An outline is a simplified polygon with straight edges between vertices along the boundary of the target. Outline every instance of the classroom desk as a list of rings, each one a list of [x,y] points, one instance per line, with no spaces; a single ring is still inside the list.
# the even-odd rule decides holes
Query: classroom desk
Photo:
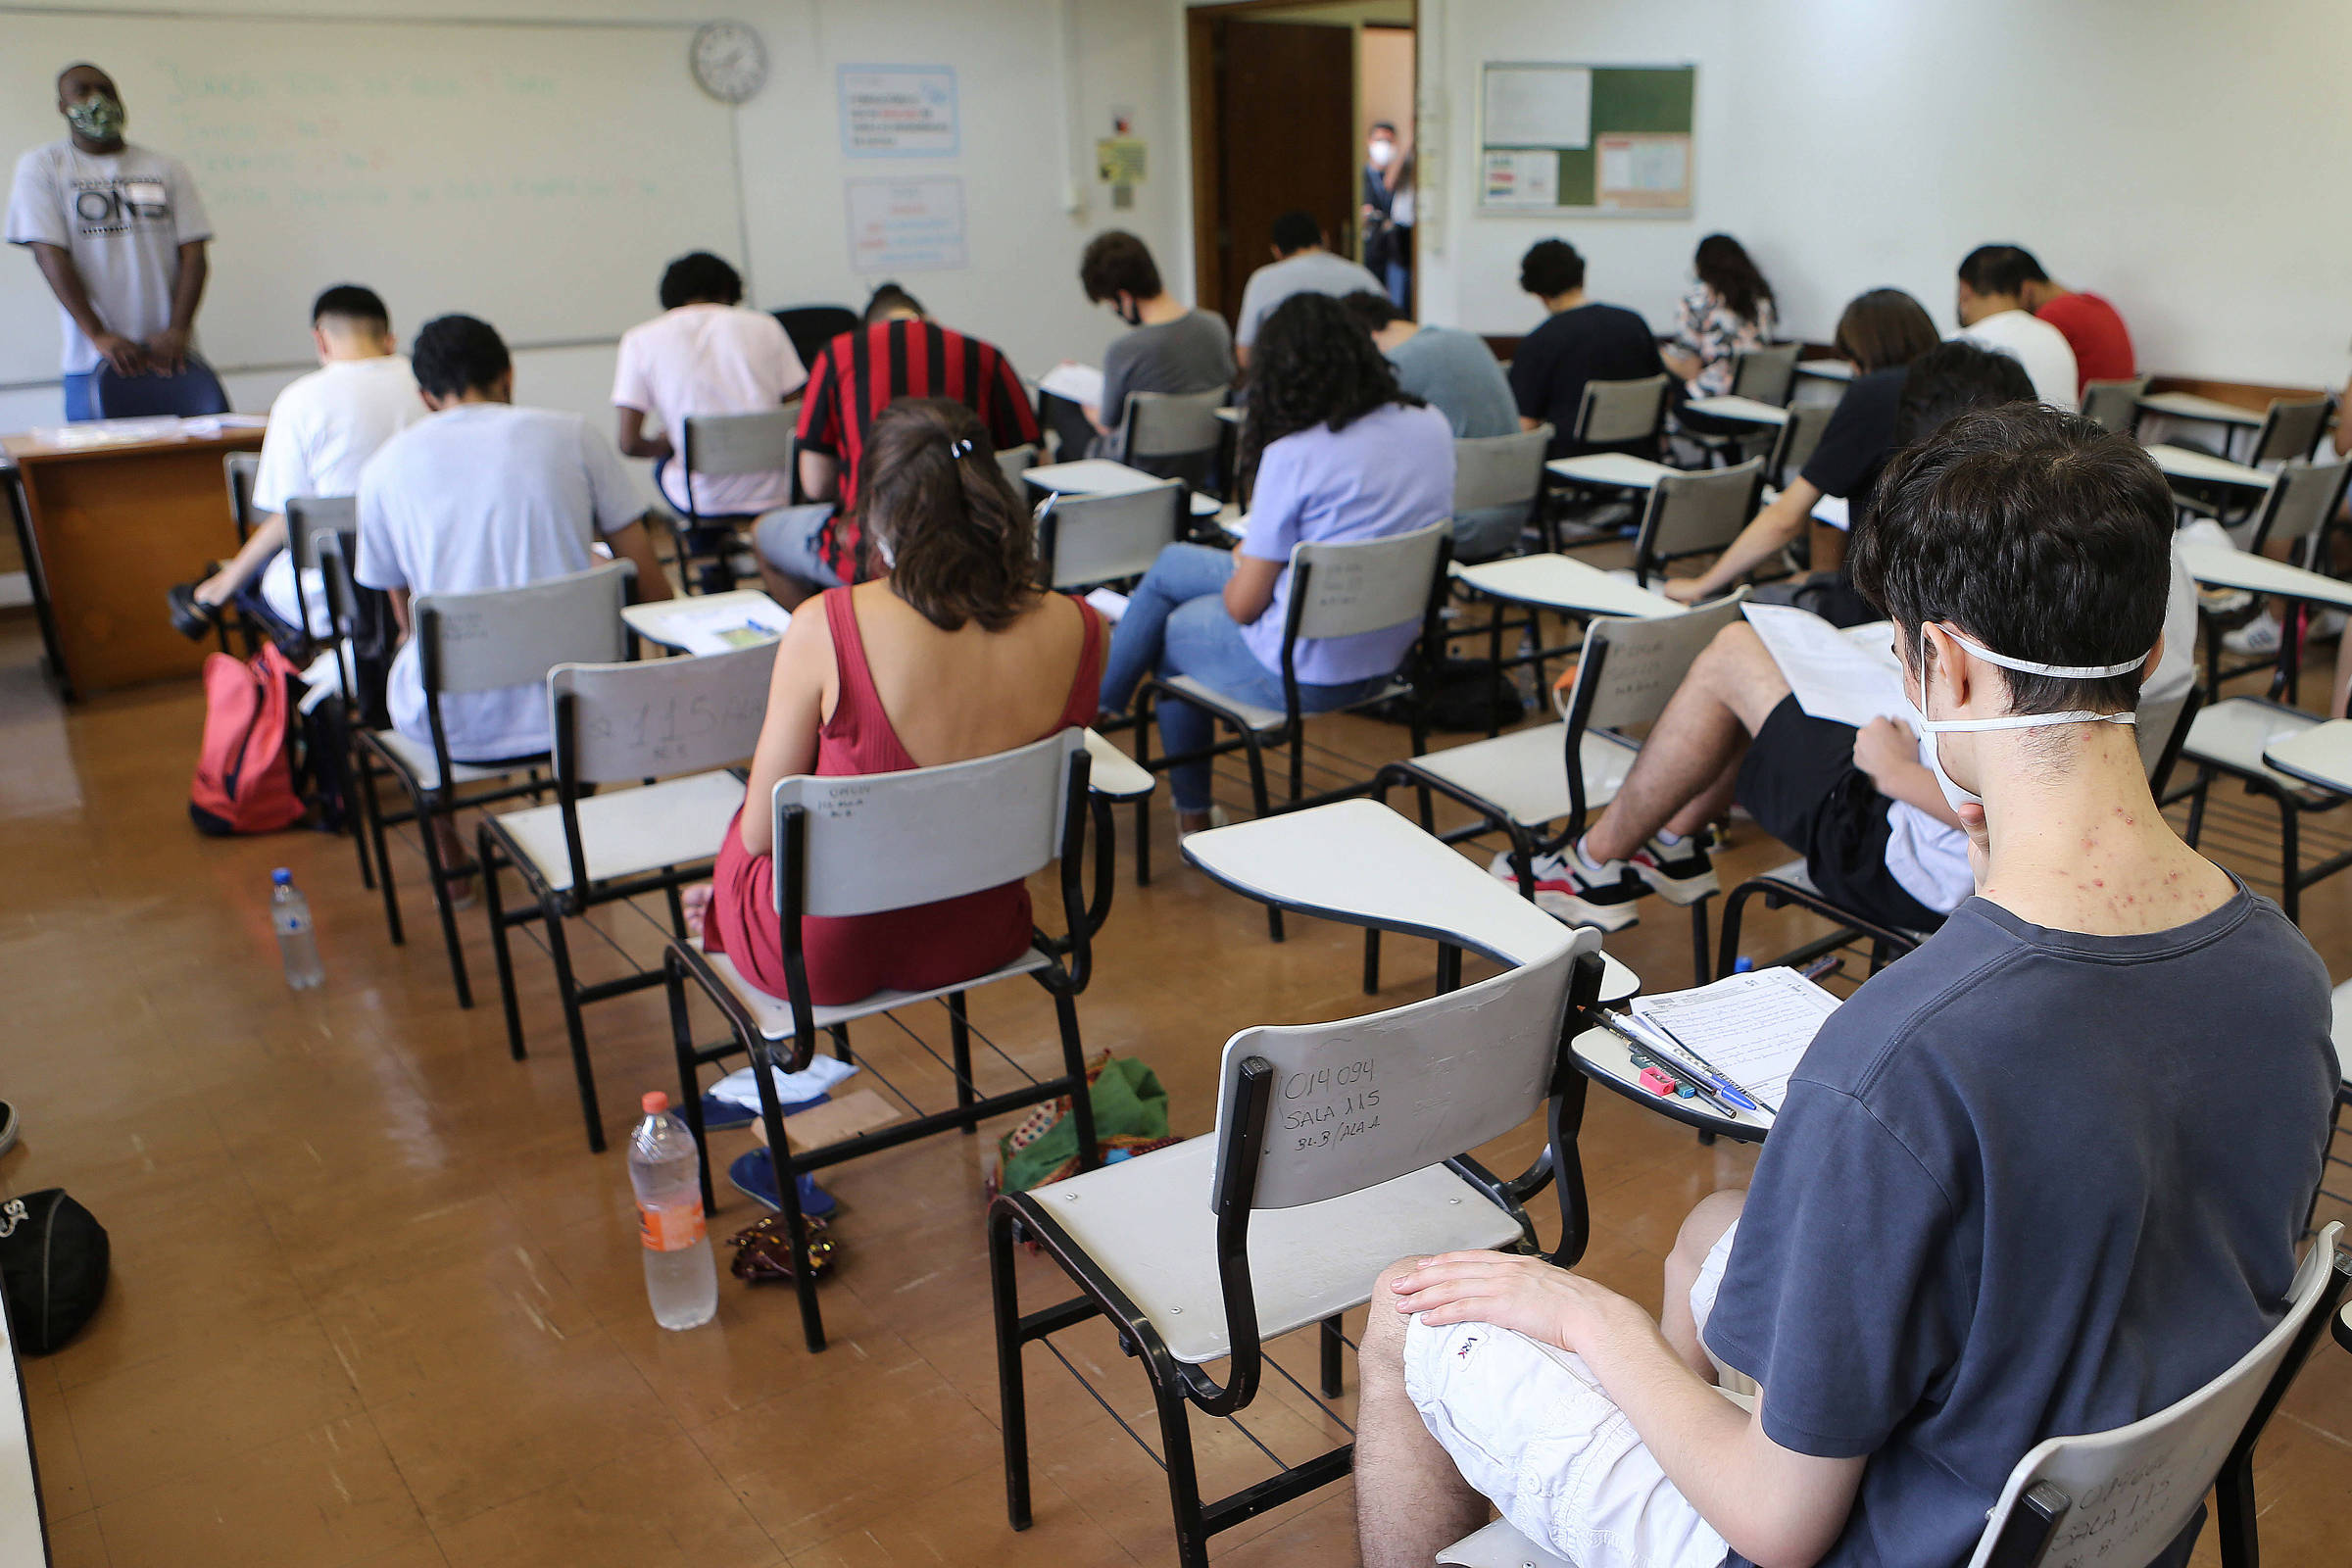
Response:
[[[2302,728],[2266,746],[2262,755],[2266,764],[2279,772],[2340,795],[2352,795],[2352,720],[2336,719]]]
[[[1777,426],[1786,424],[1789,416],[1788,410],[1756,400],[1737,395],[1718,395],[1689,399],[1684,406],[1688,411],[1714,417],[1762,425]]]
[[[1839,382],[1850,382],[1855,376],[1855,368],[1851,362],[1834,359],[1799,360],[1795,368],[1795,374]]]
[[[1479,595],[1516,605],[1577,615],[1600,614],[1653,619],[1681,613],[1684,607],[1577,558],[1559,554],[1543,554],[1451,567],[1452,576]]]
[[[1082,495],[1110,495],[1138,493],[1166,482],[1161,478],[1113,461],[1102,459],[1085,459],[1031,467],[1021,474],[1025,482],[1044,492]],[[1188,492],[1191,515],[1197,519],[1216,518],[1224,504],[1213,497]]]
[[[150,680],[196,674],[202,666],[208,645],[183,638],[171,624],[165,599],[171,586],[197,577],[206,562],[231,557],[239,544],[226,500],[222,455],[259,449],[263,430],[239,427],[212,436],[58,448],[27,435],[0,438],[0,446],[15,463],[24,504],[25,566],[47,637],[52,675],[69,701]]]
[[[2215,483],[2267,491],[2273,482],[2273,474],[2260,469],[2191,450],[2160,443],[2148,446],[2145,450],[2169,478],[2203,483]]]
[[[676,629],[676,622],[688,616],[700,618],[715,613],[768,611],[788,621],[790,614],[765,592],[758,589],[739,589],[712,595],[681,595],[652,603],[624,605],[620,614],[625,624],[643,640],[677,651],[691,651]]]
[[[2178,547],[2183,567],[2199,585],[2240,590],[2352,610],[2352,581],[2335,578],[2258,555],[2232,549],[2217,544],[2188,542]]]
[[[1654,488],[1660,478],[1680,471],[1665,465],[1621,453],[1594,453],[1546,462],[1546,470],[1554,476],[1579,484],[1600,487],[1646,491]]]
[[[1227,405],[1213,411],[1213,416],[1227,425],[1238,427],[1245,421],[1246,410],[1240,406]]]
[[[2259,428],[2267,416],[2265,413],[2190,393],[2165,392],[2142,395],[2137,401],[2139,410],[2184,420],[2219,424],[2238,428]]]

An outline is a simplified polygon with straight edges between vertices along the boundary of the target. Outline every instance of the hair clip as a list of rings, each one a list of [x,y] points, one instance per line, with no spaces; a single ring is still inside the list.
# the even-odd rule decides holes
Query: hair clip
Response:
[[[968,438],[952,439],[948,447],[952,457],[959,459],[971,456],[974,450],[973,442]]]

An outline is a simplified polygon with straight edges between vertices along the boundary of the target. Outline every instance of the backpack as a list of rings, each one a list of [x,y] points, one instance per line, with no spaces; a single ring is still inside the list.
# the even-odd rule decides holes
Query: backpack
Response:
[[[295,775],[292,717],[299,672],[275,645],[268,645],[248,663],[217,652],[207,656],[203,669],[206,709],[200,753],[191,787],[189,813],[198,831],[213,836],[273,832],[294,825],[307,809]]]
[[[95,1313],[103,1296],[109,1271],[110,1244],[106,1231],[82,1205],[55,1187],[0,1202],[0,1295],[5,1297],[13,1340],[24,1354],[47,1355],[74,1338]]]

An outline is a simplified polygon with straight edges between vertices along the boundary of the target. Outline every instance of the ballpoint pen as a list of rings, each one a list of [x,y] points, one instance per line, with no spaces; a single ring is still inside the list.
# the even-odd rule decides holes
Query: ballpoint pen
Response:
[[[1769,1110],[1777,1115],[1777,1108],[1763,1103],[1747,1094],[1703,1055],[1685,1042],[1659,1019],[1636,1016],[1635,1022],[1645,1028],[1655,1030],[1674,1050],[1678,1051],[1713,1082],[1725,1098],[1745,1110]]]
[[[1659,1062],[1672,1077],[1689,1084],[1695,1094],[1727,1118],[1737,1117],[1738,1110],[1701,1074],[1666,1055],[1655,1042],[1636,1033],[1627,1023],[1641,1020],[1626,1020],[1604,1009],[1595,1009],[1595,1013],[1604,1028]]]

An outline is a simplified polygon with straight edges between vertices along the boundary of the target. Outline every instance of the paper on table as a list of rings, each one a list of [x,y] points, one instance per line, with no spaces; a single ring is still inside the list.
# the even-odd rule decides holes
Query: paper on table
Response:
[[[1838,999],[1788,967],[1774,967],[1734,974],[1705,987],[1637,998],[1630,1006],[1637,1018],[1663,1024],[1673,1035],[1750,1096],[1777,1111],[1791,1076],[1824,1020],[1838,1007]]]
[[[214,439],[229,430],[265,429],[268,423],[267,416],[245,414],[226,413],[218,415],[193,416],[184,420],[185,428],[190,435],[199,439]]]
[[[1813,519],[1842,531],[1850,531],[1850,506],[1847,498],[1823,495],[1814,506],[1810,514]]]
[[[1082,405],[1100,407],[1102,398],[1104,381],[1103,373],[1100,368],[1068,362],[1057,365],[1039,380],[1040,390]]]
[[[1094,608],[1106,622],[1115,626],[1122,617],[1129,603],[1129,596],[1109,587],[1098,587],[1084,595],[1085,602]]]
[[[771,603],[747,608],[739,605],[680,609],[664,614],[662,621],[662,640],[692,655],[703,656],[756,646],[781,637],[790,620],[790,612]]]
[[[1742,610],[1770,652],[1805,713],[1859,728],[1881,715],[1910,721],[1911,710],[1903,691],[1901,672],[1892,653],[1890,636],[1880,627],[1861,627],[1843,633],[1819,616],[1798,608],[1748,604]]]

